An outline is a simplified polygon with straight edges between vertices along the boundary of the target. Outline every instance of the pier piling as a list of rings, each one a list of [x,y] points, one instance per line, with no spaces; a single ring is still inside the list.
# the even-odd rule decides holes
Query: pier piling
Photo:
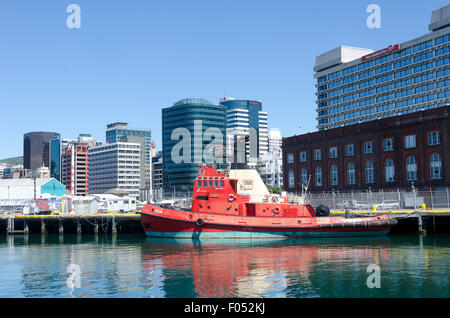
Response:
[[[41,234],[46,234],[46,225],[43,219],[41,219]]]
[[[113,213],[112,220],[112,233],[113,235],[118,233],[117,232],[115,217],[115,213]]]
[[[81,225],[79,221],[77,221],[77,234],[81,234],[82,232],[82,230]]]

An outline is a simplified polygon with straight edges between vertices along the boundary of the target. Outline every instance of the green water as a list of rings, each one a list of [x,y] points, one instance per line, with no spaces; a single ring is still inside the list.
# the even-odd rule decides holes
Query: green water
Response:
[[[142,236],[120,235],[116,237],[106,236],[47,235],[13,236],[0,235],[0,297],[226,297],[450,297],[450,235],[391,235],[387,237],[369,238],[310,239],[264,241],[260,240],[241,240],[181,241],[149,239]],[[371,283],[380,283],[369,289],[367,282],[370,275],[377,275]],[[379,267],[379,275],[367,269],[372,263]]]

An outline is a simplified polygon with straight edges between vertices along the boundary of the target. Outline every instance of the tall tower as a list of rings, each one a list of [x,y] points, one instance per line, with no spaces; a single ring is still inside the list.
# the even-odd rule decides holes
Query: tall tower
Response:
[[[31,132],[24,135],[23,151],[24,169],[28,169],[33,171],[42,166],[49,167],[49,143],[55,136],[59,136],[59,134],[55,132]]]
[[[215,163],[224,164],[224,155],[226,128],[226,108],[222,105],[216,105],[202,98],[189,98],[178,101],[173,106],[162,109],[162,128],[163,156],[162,160],[163,168],[163,190],[165,194],[187,192],[192,191],[194,181],[198,173],[198,166],[203,163],[215,161]],[[211,141],[214,141],[214,147],[211,147]]]
[[[220,104],[225,106],[227,110],[227,135],[229,139],[242,137],[246,138],[246,164],[254,166],[258,163],[258,160],[268,152],[268,125],[267,112],[262,111],[262,102],[257,100],[238,100],[231,97],[224,97],[220,100]]]

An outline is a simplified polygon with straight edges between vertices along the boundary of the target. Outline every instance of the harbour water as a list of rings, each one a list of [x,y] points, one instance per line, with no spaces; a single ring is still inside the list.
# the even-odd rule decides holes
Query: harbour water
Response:
[[[439,234],[423,236],[402,234],[383,237],[361,238],[277,240],[181,241],[149,239],[141,235],[80,235],[58,235],[0,236],[0,297],[5,298],[33,297],[37,298],[104,297],[156,297],[160,298],[201,297],[265,297],[286,298],[307,297],[450,297],[450,234]],[[374,281],[368,276],[378,274]],[[370,270],[378,267],[379,272]]]

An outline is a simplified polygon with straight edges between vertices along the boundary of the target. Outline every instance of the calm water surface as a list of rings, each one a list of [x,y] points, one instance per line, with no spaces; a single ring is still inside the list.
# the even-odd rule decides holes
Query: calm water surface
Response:
[[[97,236],[63,235],[0,236],[0,297],[214,297],[450,297],[450,235],[430,235],[423,237],[416,235],[392,235],[387,237],[369,238],[309,239],[264,241],[260,240],[202,241],[182,241],[149,239],[139,235]],[[368,288],[366,282],[370,274],[366,268],[371,264],[379,264],[381,288]],[[79,269],[79,277],[74,269]]]

